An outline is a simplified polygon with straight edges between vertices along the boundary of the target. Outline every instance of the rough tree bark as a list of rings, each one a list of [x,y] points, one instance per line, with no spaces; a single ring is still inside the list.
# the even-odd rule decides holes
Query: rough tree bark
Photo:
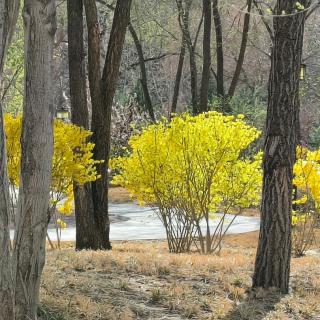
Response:
[[[9,231],[10,211],[9,190],[9,186],[7,166],[6,146],[5,139],[3,116],[3,110],[0,102],[0,253],[0,320],[14,320],[14,290],[12,273],[11,268],[10,239]],[[1,87],[2,77],[6,53],[10,43],[18,15],[19,7],[19,1],[7,0],[0,0],[0,85]]]
[[[305,13],[299,13],[287,16],[274,17],[274,39],[272,51],[272,58],[268,92],[268,107],[263,165],[263,188],[261,210],[261,226],[253,279],[253,287],[260,287],[267,288],[274,287],[279,288],[281,292],[287,293],[289,288],[290,261],[291,249],[291,223],[293,166],[296,158],[296,148],[299,138],[299,77],[303,40]],[[295,11],[295,2],[290,0],[278,0],[274,11],[278,16],[284,11],[289,14]],[[301,1],[302,5],[308,6],[307,1]]]
[[[68,26],[68,46],[69,68],[70,97],[71,105],[71,115],[72,123],[89,130],[89,119],[87,102],[86,81],[86,66],[83,35],[83,0],[67,0]],[[91,249],[97,241],[97,235],[95,231],[97,227],[94,217],[94,211],[92,195],[92,190],[90,182],[81,187],[74,182],[75,219],[76,217],[76,250]]]
[[[104,122],[102,110],[103,108],[103,103],[101,89],[101,77],[100,54],[100,32],[97,8],[94,0],[84,0],[88,34],[88,72],[90,92],[92,108],[92,120],[93,122],[93,117],[99,117],[101,122]],[[100,201],[98,199],[98,203],[94,204],[94,214],[95,228],[94,232],[96,237],[90,244],[90,249],[96,250],[101,249],[111,249],[111,245],[109,239],[109,224],[108,211],[104,212],[97,212],[97,206]],[[93,193],[93,184],[91,184],[92,192],[92,200],[94,203],[95,199]],[[105,201],[105,196],[101,196],[103,201]],[[92,138],[93,142],[97,139],[92,137]],[[92,130],[94,130],[93,126],[92,122]]]
[[[25,26],[25,72],[24,105],[21,143],[22,147],[19,199],[17,217],[17,229],[15,234],[13,259],[14,263],[14,272],[16,292],[15,298],[16,312],[16,320],[37,319],[37,310],[39,299],[39,291],[41,276],[45,260],[45,245],[47,222],[47,211],[49,204],[49,192],[51,180],[51,176],[53,149],[53,118],[54,106],[53,99],[52,66],[54,39],[56,27],[55,13],[56,5],[54,0],[25,0],[23,14]]]
[[[156,122],[154,111],[148,87],[147,73],[146,69],[145,62],[142,45],[136,32],[134,28],[130,22],[129,25],[129,31],[135,44],[138,56],[140,69],[141,77],[140,82],[143,90],[145,101],[146,107],[149,114],[149,116],[152,122]]]
[[[214,26],[216,37],[216,46],[217,68],[217,72],[216,70],[217,78],[217,95],[223,98],[225,94],[224,89],[224,62],[223,45],[222,26],[220,14],[218,6],[218,0],[213,0],[212,5],[213,16]]]
[[[247,12],[244,17],[244,22],[243,26],[242,37],[239,54],[237,62],[235,71],[228,91],[228,95],[229,97],[233,97],[237,86],[243,65],[244,61],[247,44],[249,28],[250,24],[250,14],[252,6],[252,0],[247,0]]]
[[[208,93],[210,76],[211,58],[211,0],[203,0],[203,12],[204,20],[203,43],[203,66],[201,84],[200,91],[199,112],[208,112]]]
[[[92,249],[111,249],[111,244],[109,239],[110,223],[108,213],[108,165],[110,150],[110,131],[112,104],[118,79],[123,46],[127,27],[130,20],[130,16],[131,0],[118,0],[115,8],[113,22],[109,40],[108,48],[102,75],[100,69],[100,35],[96,4],[94,0],[84,0],[88,32],[88,47],[89,79],[92,108],[92,129],[93,133],[92,140],[95,144],[94,153],[94,158],[98,160],[104,159],[104,163],[98,164],[97,169],[98,173],[102,178],[92,183],[92,187],[95,219],[97,224],[96,232],[99,237],[99,239]]]

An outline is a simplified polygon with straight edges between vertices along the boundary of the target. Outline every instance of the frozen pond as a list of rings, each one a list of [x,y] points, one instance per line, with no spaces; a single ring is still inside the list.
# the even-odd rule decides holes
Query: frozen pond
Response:
[[[143,207],[133,203],[127,203],[125,204],[110,204],[109,208],[110,214],[112,218],[111,221],[110,236],[111,240],[147,240],[166,239],[165,229],[153,209],[149,207]],[[229,234],[244,233],[259,230],[260,223],[260,219],[256,217],[237,216],[235,220],[227,232]],[[68,223],[68,228],[61,231],[61,241],[70,241],[75,240],[75,230],[74,223]],[[48,230],[50,239],[56,240],[56,230],[51,228]],[[214,230],[218,222],[218,218],[217,220],[212,220],[211,227]],[[230,221],[234,216],[229,216],[226,218]],[[229,223],[225,223],[227,227]]]

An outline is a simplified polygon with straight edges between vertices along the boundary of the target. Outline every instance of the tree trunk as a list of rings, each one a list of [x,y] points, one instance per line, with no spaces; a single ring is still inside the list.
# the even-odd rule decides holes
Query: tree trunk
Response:
[[[267,288],[274,287],[278,288],[284,293],[288,292],[289,284],[291,245],[291,223],[293,166],[296,158],[296,148],[299,137],[299,79],[305,17],[305,13],[300,13],[284,17],[274,17],[274,40],[272,52],[272,59],[268,93],[268,107],[263,165],[263,188],[261,210],[261,226],[253,279],[253,287],[260,287]],[[275,14],[280,15],[284,10],[287,14],[294,12],[295,2],[288,0],[278,0],[275,9]],[[302,4],[307,5],[306,0]]]
[[[68,45],[69,67],[70,94],[71,106],[71,113],[72,123],[89,130],[89,119],[87,102],[86,83],[86,73],[85,69],[86,65],[85,58],[83,36],[83,0],[67,0],[68,24]],[[74,193],[76,228],[76,250],[90,249],[94,247],[97,240],[97,235],[95,231],[96,225],[94,217],[94,213],[91,183],[81,186],[74,183],[73,189]]]
[[[3,110],[0,102],[0,246],[1,250],[0,265],[0,320],[14,320],[14,288],[11,267],[10,244],[9,224],[10,218],[10,210],[9,187],[7,162],[5,136],[3,117]],[[6,53],[10,43],[16,22],[19,9],[19,1],[7,0],[0,0],[0,85],[1,87],[2,77]]]
[[[36,319],[37,310],[39,299],[39,291],[41,276],[45,260],[45,244],[47,224],[47,211],[49,204],[49,194],[51,179],[53,148],[53,119],[54,105],[53,98],[52,67],[54,38],[56,27],[55,14],[56,8],[54,0],[25,0],[23,16],[25,24],[25,73],[24,106],[21,143],[22,148],[19,198],[17,218],[17,229],[15,234],[14,251],[14,271],[16,291],[16,320]]]
[[[183,34],[182,35],[182,39],[178,65],[176,73],[174,88],[173,96],[172,98],[171,113],[176,113],[177,105],[180,89],[181,80],[183,71],[184,60],[185,58],[186,41]]]
[[[103,109],[103,104],[101,88],[101,76],[100,53],[100,32],[97,8],[94,0],[84,0],[88,34],[88,63],[89,83],[92,108],[92,131],[96,130],[96,126],[94,124],[94,118],[98,117],[100,122],[102,123],[107,120],[103,118],[103,114],[101,110]],[[111,245],[109,239],[109,225],[108,210],[99,212],[98,208],[99,200],[95,203],[96,199],[96,190],[93,194],[93,189],[97,189],[93,183],[91,184],[95,226],[94,232],[96,237],[91,245],[91,249],[95,250],[104,249],[111,249]],[[92,137],[92,141],[94,144],[97,138]],[[96,153],[94,153],[94,157],[96,160]],[[103,201],[106,196],[102,196]],[[102,128],[104,124],[100,124]],[[99,158],[100,160],[104,158]]]
[[[140,81],[142,86],[146,107],[149,114],[149,116],[152,122],[156,121],[153,107],[148,87],[147,75],[143,50],[141,43],[135,30],[131,23],[129,25],[129,30],[135,44],[136,49],[138,54],[140,69],[141,77]]]
[[[102,159],[106,161],[98,166],[98,173],[101,174],[101,179],[93,183],[93,194],[96,214],[101,220],[101,226],[105,227],[107,231],[107,242],[109,247],[111,247],[109,240],[109,233],[110,225],[108,213],[108,165],[110,153],[111,127],[111,114],[113,101],[118,81],[123,48],[127,27],[130,21],[130,12],[132,0],[118,0],[115,9],[108,47],[101,82],[103,107],[101,110],[93,109],[92,119],[93,129],[93,139],[96,146],[94,150],[95,159]],[[102,113],[104,121],[98,117]]]
[[[201,112],[208,112],[208,93],[210,76],[211,56],[211,0],[203,0],[203,9],[204,23],[203,46],[203,65],[201,85],[200,92],[200,101],[199,108]]]
[[[197,68],[195,56],[195,49],[192,42],[190,33],[189,20],[189,13],[192,2],[192,0],[185,0],[185,8],[183,5],[182,0],[176,0],[177,5],[179,13],[179,17],[180,27],[182,32],[185,39],[189,54],[191,86],[192,106],[192,111],[194,115],[198,114],[200,112],[198,106],[198,95],[197,74]]]
[[[212,6],[214,23],[216,38],[216,46],[217,68],[217,95],[221,97],[224,97],[225,93],[224,92],[224,62],[223,47],[222,26],[219,9],[218,6],[218,0],[213,0]]]
[[[250,15],[252,4],[252,0],[247,0],[247,13],[245,14],[244,21],[241,44],[238,58],[235,71],[229,88],[228,95],[229,97],[233,97],[235,92],[236,88],[241,72],[243,65],[247,45],[248,35],[250,23]]]
[[[110,131],[112,104],[118,79],[123,46],[127,27],[130,20],[130,16],[131,0],[118,0],[115,9],[112,27],[110,35],[107,53],[102,78],[100,68],[100,35],[96,4],[94,0],[84,0],[88,30],[89,81],[92,106],[92,130],[93,132],[92,141],[95,145],[94,152],[94,159],[105,161],[97,166],[98,175],[102,175],[100,179],[92,183],[92,187],[95,219],[97,224],[96,232],[100,239],[92,249],[111,249],[111,244],[109,238],[110,224],[108,212],[108,166],[110,150]]]
[[[1,250],[0,267],[0,320],[14,320],[14,296],[13,281],[11,269],[10,244],[9,226],[10,210],[9,187],[7,172],[7,163],[5,145],[5,138],[3,130],[4,125],[3,122],[2,106],[0,105],[0,171],[0,246]]]

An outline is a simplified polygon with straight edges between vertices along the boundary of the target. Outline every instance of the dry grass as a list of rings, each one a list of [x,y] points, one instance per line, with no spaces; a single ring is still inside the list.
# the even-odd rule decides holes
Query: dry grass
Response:
[[[260,209],[256,207],[251,207],[253,208],[248,208],[244,209],[241,213],[241,215],[246,216],[256,217],[260,217]]]
[[[252,233],[227,237],[225,247],[220,256],[204,256],[197,254],[168,254],[165,242],[152,241],[144,242],[114,242],[114,249],[109,252],[75,252],[70,242],[60,251],[48,251],[41,292],[41,313],[43,319],[60,320],[77,320],[81,319],[94,320],[103,319],[107,320],[152,319],[233,319],[237,320],[270,319],[320,319],[320,270],[318,269],[320,257],[316,256],[293,259],[292,266],[292,294],[282,297],[276,292],[261,292],[249,293],[257,233]]]
[[[127,190],[121,187],[115,186],[111,186],[109,189],[108,193],[109,197],[109,201],[112,203],[124,203],[132,201],[132,197],[130,195]]]

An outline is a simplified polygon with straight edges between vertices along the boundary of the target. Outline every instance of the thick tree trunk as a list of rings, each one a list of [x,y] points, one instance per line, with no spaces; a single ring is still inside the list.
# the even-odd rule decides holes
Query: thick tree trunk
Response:
[[[135,44],[139,60],[139,62],[141,77],[140,81],[143,90],[146,107],[149,114],[149,116],[152,122],[156,122],[154,111],[148,87],[147,73],[146,69],[145,62],[142,45],[134,28],[130,22],[129,26],[129,30]]]
[[[24,106],[21,143],[22,149],[19,198],[17,218],[17,229],[15,234],[14,253],[14,271],[16,291],[16,320],[35,319],[39,300],[39,291],[41,276],[45,260],[45,245],[47,222],[47,214],[51,176],[53,149],[53,116],[54,108],[53,97],[52,66],[54,38],[56,28],[55,17],[56,6],[54,0],[25,0],[23,16],[25,24],[25,73]]]
[[[105,242],[109,248],[111,247],[109,239],[109,233],[110,225],[108,213],[108,165],[110,153],[111,127],[111,117],[113,101],[118,81],[123,48],[127,27],[130,21],[130,12],[132,0],[118,0],[115,9],[108,47],[101,82],[102,97],[103,105],[101,110],[93,109],[92,118],[93,140],[95,144],[94,155],[96,159],[103,159],[104,163],[98,165],[98,173],[101,174],[101,179],[93,183],[93,193],[96,216],[100,218],[101,226],[106,230],[107,237]],[[98,117],[102,113],[102,119]]]
[[[92,130],[94,130],[95,124],[94,117],[98,117],[102,128],[104,120],[105,122],[107,120],[103,118],[103,104],[101,88],[101,76],[100,53],[100,31],[98,19],[98,14],[96,4],[94,0],[84,0],[88,34],[88,69],[89,83],[92,107]],[[96,237],[91,245],[91,249],[95,250],[104,249],[111,249],[111,245],[109,239],[109,223],[108,210],[98,212],[98,202],[94,204],[96,200],[96,190],[94,195],[92,190],[96,188],[92,182],[91,186],[92,192],[92,199],[94,207],[94,212],[95,228],[94,232]],[[97,138],[92,137],[94,144]],[[105,196],[103,196],[103,200],[105,200]],[[100,161],[103,158],[99,158]]]
[[[100,35],[96,4],[94,0],[85,0],[86,17],[88,26],[89,76],[90,90],[92,105],[92,129],[93,133],[92,140],[95,144],[94,153],[94,158],[98,160],[104,160],[104,163],[97,165],[97,171],[102,178],[92,183],[92,187],[95,219],[97,224],[96,232],[100,239],[92,249],[111,249],[111,244],[109,238],[110,224],[108,212],[108,166],[110,150],[110,131],[112,104],[118,79],[123,46],[127,27],[130,20],[130,16],[131,0],[118,0],[115,8],[113,21],[102,77],[100,69]]]
[[[221,97],[224,97],[225,93],[224,92],[224,62],[223,47],[222,26],[220,14],[218,6],[218,0],[213,0],[212,4],[213,18],[216,37],[216,46],[217,68],[217,95]]]
[[[252,4],[252,0],[247,0],[247,13],[245,14],[243,28],[242,37],[239,54],[237,62],[235,71],[229,88],[228,95],[229,97],[233,97],[236,89],[241,72],[243,66],[245,55],[247,45],[248,35],[250,23],[250,15]]]
[[[86,73],[85,69],[86,65],[84,49],[83,32],[83,0],[67,0],[68,24],[68,46],[69,68],[70,91],[71,109],[71,113],[72,123],[89,130],[89,119],[87,102],[86,81]],[[75,183],[73,184],[75,208],[76,228],[76,250],[90,249],[94,247],[98,240],[95,230],[97,228],[94,216],[94,211],[92,195],[92,190],[90,182],[81,187]]]
[[[211,0],[203,0],[203,9],[204,23],[203,46],[203,64],[202,77],[200,91],[200,97],[199,108],[202,113],[208,111],[208,93],[210,76],[211,58]]]
[[[261,226],[253,279],[253,287],[260,287],[267,288],[274,287],[278,288],[284,293],[288,292],[289,284],[291,245],[291,223],[293,166],[296,158],[296,148],[299,137],[299,76],[302,51],[305,14],[301,13],[290,16],[284,17],[274,17],[274,39],[272,55],[271,71],[269,81],[269,95],[263,165],[263,188],[261,210]],[[275,14],[281,15],[283,11],[290,13],[294,12],[295,2],[290,0],[277,0]],[[305,7],[308,4],[304,2]]]
[[[10,211],[9,188],[7,160],[2,105],[0,103],[0,253],[0,320],[14,320],[14,288],[11,267],[10,244],[9,224],[10,218]],[[19,9],[19,1],[7,0],[0,0],[0,87],[2,80],[2,76],[6,53],[9,46],[12,35],[16,22]]]
[[[183,34],[182,33],[182,38],[178,65],[176,73],[174,88],[173,96],[172,98],[171,113],[176,113],[177,108],[177,104],[180,90],[181,78],[182,78],[183,68],[186,50],[186,42]]]

